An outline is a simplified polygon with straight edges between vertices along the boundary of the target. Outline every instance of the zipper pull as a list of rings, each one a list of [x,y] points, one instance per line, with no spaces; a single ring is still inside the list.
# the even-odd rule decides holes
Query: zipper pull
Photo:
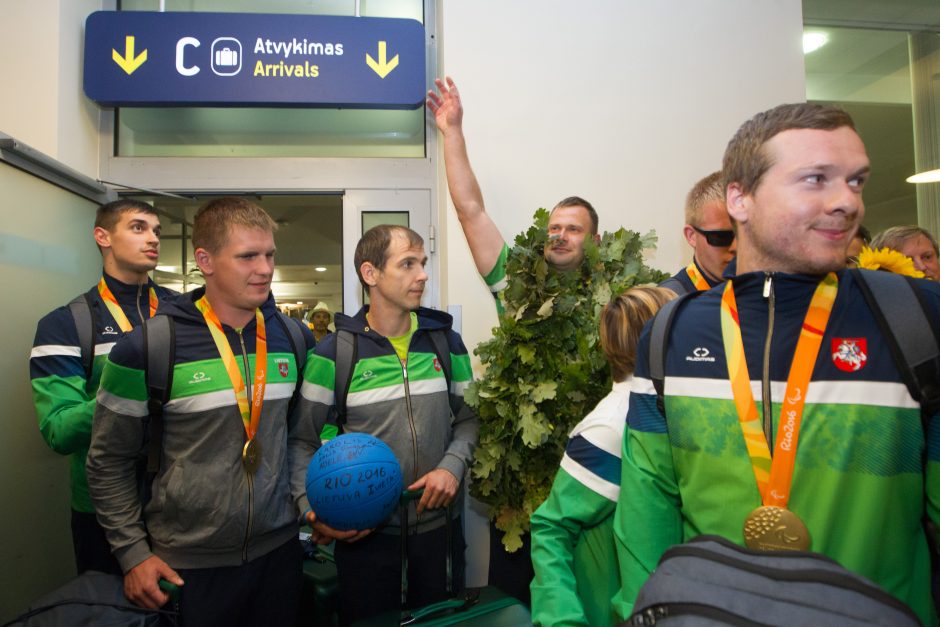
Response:
[[[773,278],[771,273],[765,273],[765,279],[763,289],[763,294],[762,292],[764,298],[769,298],[772,290],[772,278]]]

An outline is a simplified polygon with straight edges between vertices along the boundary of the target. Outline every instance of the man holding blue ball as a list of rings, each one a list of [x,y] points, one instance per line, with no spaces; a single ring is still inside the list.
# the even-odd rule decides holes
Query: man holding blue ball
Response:
[[[448,314],[419,307],[428,276],[424,268],[427,258],[421,236],[406,227],[381,225],[367,231],[357,245],[355,256],[356,271],[371,301],[353,317],[336,314],[336,331],[318,345],[305,370],[300,402],[303,419],[311,415],[316,432],[334,418],[342,432],[371,434],[392,448],[400,464],[406,490],[423,490],[421,497],[374,529],[340,533],[317,520],[313,528],[321,541],[338,538],[335,555],[338,573],[341,623],[346,624],[401,607],[403,524],[407,530],[407,608],[420,607],[447,598],[448,563],[451,567],[453,592],[462,588],[464,544],[457,507],[447,507],[460,500],[461,489],[477,441],[478,419],[463,400],[463,392],[472,378],[468,353]],[[345,396],[345,409],[337,417],[337,384],[337,344],[346,341],[354,342],[352,373]],[[449,352],[450,382],[437,344]]]

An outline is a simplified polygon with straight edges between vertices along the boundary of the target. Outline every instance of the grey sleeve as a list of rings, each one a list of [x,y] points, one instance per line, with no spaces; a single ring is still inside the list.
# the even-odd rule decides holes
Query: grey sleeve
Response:
[[[125,573],[138,564],[152,556],[142,516],[141,498],[137,477],[137,466],[144,449],[145,425],[148,417],[114,411],[124,399],[119,399],[99,390],[98,400],[93,420],[91,442],[86,461],[87,481],[99,523],[103,527],[115,557]],[[136,414],[139,407],[133,407]]]

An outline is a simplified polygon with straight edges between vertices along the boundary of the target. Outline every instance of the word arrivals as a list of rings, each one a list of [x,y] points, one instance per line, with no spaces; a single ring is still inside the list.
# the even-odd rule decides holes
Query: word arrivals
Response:
[[[275,77],[314,78],[319,77],[319,65],[311,65],[308,60],[301,64],[285,64],[284,60],[276,64],[266,64],[259,60],[255,65],[253,76],[270,78]]]

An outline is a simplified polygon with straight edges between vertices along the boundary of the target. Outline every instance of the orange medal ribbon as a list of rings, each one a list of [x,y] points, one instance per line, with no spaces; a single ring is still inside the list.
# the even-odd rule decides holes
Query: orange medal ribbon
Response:
[[[729,376],[739,420],[764,506],[786,508],[789,498],[802,415],[809,384],[838,288],[838,277],[830,272],[817,286],[802,325],[789,373],[778,426],[778,435],[772,460],[750,384],[740,327],[740,322],[732,282],[728,281],[722,296],[721,313],[722,333]]]
[[[126,333],[132,330],[133,326],[118,303],[116,298],[106,284],[104,277],[102,277],[98,285],[98,291],[105,305],[119,326],[122,332]],[[150,318],[154,317],[159,303],[156,293],[153,287],[149,287],[149,298]]]
[[[194,304],[203,315],[220,355],[221,359],[233,386],[247,436],[249,441],[253,440],[258,428],[265,392],[267,357],[265,324],[260,308],[255,311],[256,322],[255,373],[250,407],[246,386],[234,354],[222,329],[222,324],[204,295]]]
[[[706,291],[710,289],[710,285],[693,262],[686,267],[685,271],[698,291]]]

